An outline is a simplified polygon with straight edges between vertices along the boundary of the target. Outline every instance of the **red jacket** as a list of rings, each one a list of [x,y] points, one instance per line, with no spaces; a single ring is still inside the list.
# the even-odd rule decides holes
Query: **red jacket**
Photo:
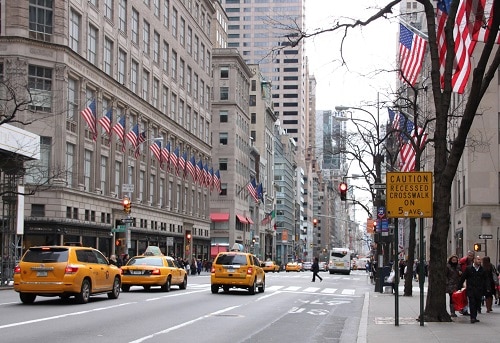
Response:
[[[466,268],[470,265],[472,264],[471,261],[468,260],[468,256],[467,255],[459,259],[459,265],[462,273],[464,273]]]

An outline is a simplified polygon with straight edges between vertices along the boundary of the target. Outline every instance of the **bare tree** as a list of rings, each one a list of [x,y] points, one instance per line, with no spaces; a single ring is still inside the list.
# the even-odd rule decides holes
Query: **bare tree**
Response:
[[[456,117],[451,107],[453,66],[455,57],[453,33],[459,0],[452,1],[445,28],[447,54],[443,76],[443,88],[441,84],[440,62],[436,32],[436,15],[435,2],[430,0],[415,0],[423,5],[427,22],[428,42],[431,65],[431,84],[434,109],[434,130],[433,134],[434,166],[433,171],[434,177],[433,221],[430,239],[430,247],[429,284],[424,315],[424,321],[452,321],[446,307],[446,295],[445,288],[446,282],[447,238],[450,227],[450,207],[452,182],[465,147],[468,135],[480,104],[500,64],[500,50],[495,43],[498,32],[500,17],[500,5],[498,1],[494,1],[493,20],[488,39],[484,45],[475,49],[479,52],[479,57],[472,73],[472,79],[469,83],[469,93],[463,97],[465,105],[460,117]],[[331,31],[344,31],[344,39],[348,39],[349,29],[368,25],[373,21],[385,18],[393,13],[392,8],[400,3],[400,0],[389,1],[385,7],[376,10],[367,20],[355,20],[348,22],[338,22],[331,27],[310,32],[304,32],[296,27],[289,30],[295,30],[295,35],[289,35],[292,44],[296,44],[300,41],[316,35]],[[456,133],[451,136],[452,121],[456,122]],[[451,148],[448,147],[451,140]]]

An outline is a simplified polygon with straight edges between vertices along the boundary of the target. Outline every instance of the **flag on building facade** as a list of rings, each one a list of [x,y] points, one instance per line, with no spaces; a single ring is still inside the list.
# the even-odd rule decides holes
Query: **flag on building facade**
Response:
[[[204,179],[204,183],[207,188],[209,188],[211,180],[210,181],[210,176],[208,167],[208,163],[205,163],[203,170]]]
[[[166,170],[170,170],[170,142],[167,142],[166,146],[161,150],[161,154],[162,162],[166,164],[165,166]]]
[[[124,114],[113,127],[112,130],[113,131],[115,132],[122,143],[122,152],[124,152],[126,148],[125,135],[125,124],[126,118]]]
[[[160,164],[160,165],[162,164],[161,153],[161,141],[157,140],[150,145],[150,149],[153,153]]]
[[[196,177],[197,183],[201,186],[203,186],[204,179],[203,176],[203,164],[201,158],[200,158],[196,166]]]
[[[401,144],[399,153],[400,161],[400,170],[403,172],[410,172],[415,170],[416,164],[416,152],[414,146],[417,146],[420,151],[424,148],[428,135],[423,129],[419,127],[415,128],[413,124],[410,120],[406,120],[406,128],[405,132],[400,135],[402,144]],[[418,140],[420,139],[420,145]]]
[[[139,125],[137,124],[135,125],[134,125],[132,129],[126,134],[126,138],[129,140],[132,145],[133,149],[137,148],[138,144],[139,130]]]
[[[112,114],[112,109],[111,107],[103,117],[99,119],[99,123],[103,128],[105,130],[109,137],[111,137],[111,132]]]
[[[264,218],[261,222],[261,225],[266,225],[270,223],[275,217],[275,212],[274,210],[270,211],[272,212],[266,213]]]
[[[181,153],[178,159],[178,166],[180,174],[184,180],[186,177],[186,166],[187,154],[185,151],[182,155]]]
[[[85,109],[81,111],[81,114],[86,122],[88,126],[91,133],[93,134],[92,138],[95,142],[97,139],[96,116],[96,105],[95,100],[92,100],[90,104]]]
[[[172,168],[174,168],[176,175],[179,175],[179,166],[178,162],[179,156],[179,147],[176,147],[173,152],[170,153],[170,163]]]
[[[263,204],[264,202],[264,194],[263,187],[262,183],[260,183],[257,188],[257,191],[258,197],[262,202]]]
[[[494,0],[476,0],[474,1],[467,2],[467,18],[469,18],[469,30],[471,33],[473,41],[486,42],[489,36],[491,30],[493,19],[493,6]],[[500,34],[497,34],[496,40],[496,44],[500,44]]]
[[[426,40],[421,37],[417,34],[413,32],[404,25],[400,23],[399,52],[399,67],[400,71],[399,76],[401,80],[407,82],[412,86],[414,86],[418,79],[422,67],[427,44]]]
[[[186,162],[186,169],[191,175],[194,183],[196,180],[196,166],[195,157],[193,156],[192,155],[191,159]]]
[[[259,199],[257,191],[257,187],[254,177],[247,185],[246,187],[250,194],[253,198],[256,203],[260,202],[259,201]]]
[[[221,192],[221,180],[220,171],[218,170],[214,172],[213,180],[214,186],[218,193],[219,195]]]
[[[476,44],[472,41],[467,20],[466,5],[466,0],[460,0],[458,7],[453,30],[453,37],[455,45],[455,59],[452,74],[451,84],[453,92],[461,94],[463,93],[467,84],[470,75],[471,67],[470,58]],[[437,40],[440,65],[441,87],[444,87],[444,73],[447,51],[445,33],[445,27],[449,12],[452,0],[438,0],[437,7]]]
[[[144,132],[140,133],[137,139],[137,146],[134,151],[134,157],[137,159],[140,155],[140,144],[144,143],[146,140],[146,131],[142,131]]]
[[[209,187],[210,192],[212,192],[214,185],[214,173],[213,168],[212,166],[209,170],[210,179],[210,183],[208,189]]]

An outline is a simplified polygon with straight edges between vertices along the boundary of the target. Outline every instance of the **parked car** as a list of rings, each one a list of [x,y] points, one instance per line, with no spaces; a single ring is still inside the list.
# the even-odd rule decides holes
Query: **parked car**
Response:
[[[121,273],[119,268],[109,263],[106,257],[98,250],[90,247],[72,246],[36,246],[28,249],[14,270],[14,290],[18,292],[23,303],[30,304],[34,302],[37,296],[53,297],[58,296],[64,299],[74,296],[78,303],[87,303],[91,295],[106,294],[111,299],[117,299],[120,293],[121,279]]]
[[[328,264],[325,262],[319,262],[319,270],[322,271],[326,271],[324,272],[328,271]]]
[[[211,292],[215,294],[222,288],[226,293],[232,288],[238,288],[247,289],[252,296],[258,291],[263,293],[265,289],[265,273],[257,257],[250,253],[242,252],[239,244],[235,244],[230,252],[219,252],[212,265],[211,272]]]
[[[162,291],[169,292],[172,285],[177,285],[181,289],[186,289],[187,285],[187,274],[185,269],[181,267],[175,259],[169,256],[165,256],[158,252],[152,252],[158,250],[148,248],[144,255],[136,256],[130,259],[125,266],[121,266],[122,272],[122,291],[128,292],[131,286],[141,286],[148,291],[153,286],[157,286],[161,287]]]

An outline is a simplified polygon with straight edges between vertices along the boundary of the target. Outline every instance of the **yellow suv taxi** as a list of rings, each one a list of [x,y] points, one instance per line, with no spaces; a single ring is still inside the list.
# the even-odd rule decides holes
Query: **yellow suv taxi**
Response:
[[[64,299],[74,296],[78,303],[87,303],[91,295],[107,293],[109,299],[115,299],[119,297],[121,284],[121,272],[119,268],[111,264],[101,252],[94,248],[77,246],[37,246],[28,249],[14,270],[14,290],[18,292],[23,303],[29,304],[35,301],[36,296],[42,296],[49,297],[58,296]]]
[[[250,253],[242,252],[243,248],[241,244],[235,244],[231,252],[220,252],[215,259],[212,265],[211,272],[211,292],[215,294],[221,287],[226,293],[231,288],[237,288],[248,289],[249,293],[253,295],[257,290],[262,293],[265,289],[265,274],[257,257]]]

